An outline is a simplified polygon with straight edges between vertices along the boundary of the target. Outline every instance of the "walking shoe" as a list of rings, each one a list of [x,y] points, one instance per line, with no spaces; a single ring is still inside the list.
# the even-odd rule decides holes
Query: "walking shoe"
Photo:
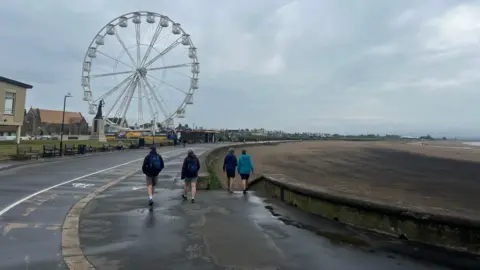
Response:
[[[187,195],[183,194],[182,195],[183,200],[187,200]]]
[[[246,195],[247,193],[247,191],[245,190],[243,190],[243,194]]]
[[[148,203],[151,207],[153,204],[153,199],[149,199],[149,203]]]
[[[191,203],[195,203],[195,199],[193,197],[191,200]]]

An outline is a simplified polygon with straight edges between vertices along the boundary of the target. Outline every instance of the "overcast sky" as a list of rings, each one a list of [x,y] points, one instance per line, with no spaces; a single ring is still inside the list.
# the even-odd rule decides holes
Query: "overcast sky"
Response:
[[[67,109],[88,115],[88,104],[81,99],[83,90],[80,84],[82,61],[88,46],[99,30],[109,21],[122,14],[139,10],[146,10],[163,14],[180,23],[189,34],[197,49],[202,71],[199,75],[200,87],[195,93],[195,104],[187,107],[187,117],[181,122],[213,128],[261,127],[291,131],[303,131],[351,133],[380,133],[470,135],[480,134],[480,1],[440,0],[395,1],[375,0],[309,0],[299,1],[277,0],[202,0],[161,1],[157,0],[78,0],[17,0],[0,2],[0,75],[32,84],[34,88],[28,92],[27,105],[47,109],[61,109],[65,92],[71,92],[75,96],[67,103]],[[135,33],[127,38],[131,46],[135,41]]]

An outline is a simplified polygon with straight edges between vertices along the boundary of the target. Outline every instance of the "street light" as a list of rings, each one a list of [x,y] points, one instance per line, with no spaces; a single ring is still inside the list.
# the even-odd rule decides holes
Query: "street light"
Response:
[[[72,97],[73,96],[69,93],[66,93],[68,94],[64,96],[64,101],[62,117],[61,130],[60,147],[59,153],[61,157],[62,155],[63,157],[63,140],[64,126],[65,110],[66,104],[66,100],[68,97]]]
[[[155,138],[156,122],[156,116],[154,116],[153,121],[153,125],[152,136],[152,140],[154,146],[155,144]]]

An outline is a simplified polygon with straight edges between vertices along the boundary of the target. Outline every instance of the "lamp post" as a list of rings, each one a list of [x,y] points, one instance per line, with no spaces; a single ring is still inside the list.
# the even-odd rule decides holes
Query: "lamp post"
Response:
[[[152,135],[153,145],[155,145],[155,138],[156,122],[156,116],[154,116],[153,121],[153,126]]]
[[[60,156],[63,156],[63,141],[64,125],[66,104],[66,100],[68,97],[72,97],[73,96],[69,93],[66,93],[68,94],[64,96],[63,112],[62,115],[61,131],[60,144],[60,148],[59,150]]]

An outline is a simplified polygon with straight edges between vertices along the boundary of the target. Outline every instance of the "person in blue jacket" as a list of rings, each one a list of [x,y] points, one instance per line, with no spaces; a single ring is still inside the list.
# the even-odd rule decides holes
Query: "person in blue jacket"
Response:
[[[246,193],[248,186],[248,182],[250,175],[250,174],[254,174],[254,168],[253,163],[250,156],[246,154],[246,150],[242,150],[242,154],[241,155],[238,159],[238,173],[240,174],[243,186],[243,194],[247,194]]]
[[[226,173],[227,178],[228,182],[228,192],[233,193],[232,187],[233,185],[233,181],[235,178],[235,170],[237,166],[237,159],[234,153],[234,149],[230,147],[228,154],[225,156],[223,166],[223,172]]]

